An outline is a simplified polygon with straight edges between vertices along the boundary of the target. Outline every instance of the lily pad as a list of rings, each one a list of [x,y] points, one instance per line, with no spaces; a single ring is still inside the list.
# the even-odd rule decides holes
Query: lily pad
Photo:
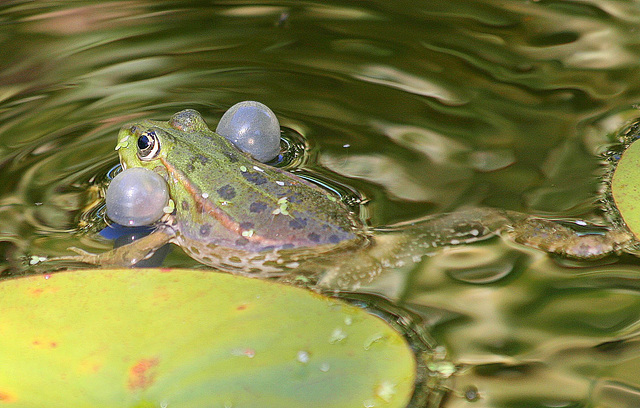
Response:
[[[640,237],[640,212],[638,208],[640,197],[640,190],[639,186],[640,178],[640,143],[634,142],[626,149],[618,163],[612,179],[612,194],[616,205],[623,219],[635,237]]]
[[[403,337],[381,320],[354,306],[298,288],[225,274],[193,270],[87,270],[26,277],[0,282],[0,406],[22,407],[53,406],[84,407],[363,407],[405,407],[410,400],[416,375],[415,358]]]

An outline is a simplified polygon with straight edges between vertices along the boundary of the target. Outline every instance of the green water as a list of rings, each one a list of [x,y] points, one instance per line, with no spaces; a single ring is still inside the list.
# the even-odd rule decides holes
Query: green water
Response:
[[[6,277],[29,271],[28,255],[63,254],[70,245],[100,252],[111,244],[95,235],[94,225],[103,208],[98,193],[118,160],[114,148],[117,131],[123,123],[139,118],[165,119],[184,107],[198,109],[213,128],[226,108],[241,100],[265,102],[278,116],[282,126],[303,137],[308,149],[301,168],[356,190],[362,199],[361,217],[378,226],[474,206],[494,207],[554,217],[567,217],[598,222],[598,176],[602,170],[597,155],[607,148],[608,133],[636,115],[631,106],[640,101],[640,4],[626,1],[397,0],[393,1],[244,1],[3,2],[0,7],[0,271]],[[459,370],[443,384],[450,389],[442,407],[640,407],[640,280],[640,262],[633,256],[611,257],[597,263],[569,262],[495,238],[489,241],[440,250],[416,265],[389,272],[360,290],[383,294],[399,306],[420,316],[422,325]],[[177,248],[167,257],[166,266],[199,266]],[[478,388],[479,398],[465,398],[465,392]]]

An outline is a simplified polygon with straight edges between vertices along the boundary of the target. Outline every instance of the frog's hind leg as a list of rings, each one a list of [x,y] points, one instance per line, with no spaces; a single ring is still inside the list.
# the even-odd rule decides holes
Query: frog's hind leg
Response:
[[[524,214],[492,208],[471,208],[449,213],[433,215],[409,222],[374,228],[375,233],[399,233],[409,237],[423,248],[436,248],[474,242],[487,239],[499,233],[516,219],[524,218]]]
[[[141,261],[150,257],[155,253],[157,249],[170,242],[175,236],[173,229],[166,227],[160,227],[150,234],[130,243],[106,252],[99,254],[93,254],[77,248],[68,248],[78,254],[74,256],[63,256],[50,258],[46,261],[67,261],[98,265],[104,267],[130,267]]]
[[[443,247],[470,243],[487,239],[500,234],[518,243],[548,252],[575,259],[596,259],[624,249],[634,242],[633,238],[629,233],[619,230],[605,230],[598,233],[580,233],[556,221],[543,219],[516,212],[490,208],[477,208],[430,216],[417,221],[372,229],[375,233],[373,243],[362,251],[355,251],[349,255],[347,261],[330,267],[318,282],[318,286],[325,288],[353,288],[368,282],[386,270],[400,268],[421,262],[422,258]]]
[[[606,230],[601,233],[591,233],[581,234],[574,230],[555,221],[532,217],[528,217],[514,222],[507,230],[508,234],[515,242],[538,249],[570,258],[588,260],[601,258],[620,251],[633,242],[633,236],[628,232],[621,230]]]
[[[629,247],[635,241],[630,233],[620,229],[610,229],[595,231],[595,225],[592,230],[586,233],[579,232],[557,221],[535,217],[525,214],[511,211],[489,208],[477,208],[441,215],[428,217],[405,228],[407,233],[416,237],[421,246],[430,244],[433,248],[451,245],[463,244],[485,239],[494,235],[506,232],[506,236],[517,243],[570,258],[587,260],[601,258]]]
[[[368,247],[350,253],[346,262],[329,267],[320,280],[318,285],[325,288],[353,288],[370,281],[378,275],[388,270],[412,266],[421,261],[423,257],[443,247],[470,243],[488,239],[498,234],[516,218],[525,216],[493,208],[473,208],[446,214],[434,215],[406,223],[374,228],[373,241]]]

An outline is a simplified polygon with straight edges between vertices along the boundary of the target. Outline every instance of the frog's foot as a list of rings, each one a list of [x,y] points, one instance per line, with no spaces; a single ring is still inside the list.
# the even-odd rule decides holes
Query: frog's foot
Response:
[[[630,233],[619,230],[613,230],[596,233],[580,234],[572,229],[551,220],[530,217],[514,223],[508,231],[509,235],[515,242],[542,250],[571,258],[589,260],[602,258],[610,254],[618,252],[633,241],[633,237]]]
[[[148,235],[130,243],[114,249],[110,251],[98,254],[94,254],[75,247],[68,248],[79,255],[72,256],[61,256],[47,259],[47,262],[54,261],[67,261],[83,263],[108,267],[130,267],[143,260],[150,258],[158,249],[171,240],[174,236],[173,230],[167,228],[160,228]]]

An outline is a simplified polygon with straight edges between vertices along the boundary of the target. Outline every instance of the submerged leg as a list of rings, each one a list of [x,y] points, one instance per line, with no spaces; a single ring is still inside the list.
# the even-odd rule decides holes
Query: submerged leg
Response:
[[[369,282],[378,275],[388,270],[412,266],[420,262],[422,258],[442,247],[480,241],[493,237],[510,224],[515,217],[524,218],[525,215],[511,214],[503,210],[488,208],[476,208],[447,214],[439,214],[408,222],[373,229],[373,242],[367,247],[350,253],[344,262],[323,268],[324,272],[317,285],[323,288],[354,288],[361,284]]]
[[[433,247],[438,247],[472,242],[487,238],[493,235],[506,231],[509,238],[518,243],[548,252],[575,259],[597,259],[622,250],[633,242],[634,238],[630,233],[622,230],[602,230],[597,232],[581,233],[556,221],[539,218],[516,212],[489,208],[477,208],[448,214],[429,217],[422,221],[406,225],[405,229],[421,241],[422,245],[429,244]]]
[[[396,224],[391,226],[374,228],[374,232],[385,233],[401,233],[409,236],[420,243],[423,248],[435,248],[473,242],[489,238],[497,234],[517,220],[524,219],[525,215],[519,213],[491,208],[473,208],[450,213],[430,216],[407,223]]]
[[[141,261],[150,257],[161,247],[169,242],[175,235],[171,228],[161,227],[150,234],[128,244],[100,254],[94,254],[75,248],[69,248],[79,254],[74,256],[64,256],[47,259],[49,261],[71,261],[103,266],[122,267],[129,267]]]
[[[532,217],[521,213],[489,208],[476,208],[452,213],[430,216],[420,220],[386,227],[375,228],[374,240],[368,248],[349,254],[348,262],[325,269],[325,273],[317,284],[322,287],[335,287],[346,288],[370,281],[377,275],[387,270],[407,266],[417,263],[425,256],[442,247],[470,243],[487,239],[502,233],[507,237],[518,243],[552,253],[570,258],[587,260],[600,258],[623,249],[634,241],[630,233],[618,230],[605,230],[600,233],[580,233],[555,221]]]

